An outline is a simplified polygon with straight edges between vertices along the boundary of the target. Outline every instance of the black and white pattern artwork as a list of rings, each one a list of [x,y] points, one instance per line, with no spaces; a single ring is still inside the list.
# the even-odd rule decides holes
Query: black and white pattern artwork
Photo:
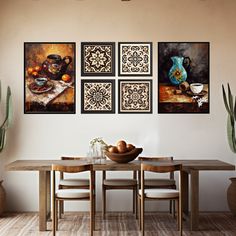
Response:
[[[119,113],[152,113],[152,80],[119,80]]]
[[[152,74],[152,43],[137,43],[131,42],[127,43],[123,42],[119,42],[118,45],[119,53],[118,51],[119,61],[119,76],[151,76]]]
[[[81,45],[81,76],[115,76],[115,43],[113,42],[107,42],[103,43],[97,42],[82,42]]]
[[[115,80],[82,80],[81,83],[81,113],[115,113]]]

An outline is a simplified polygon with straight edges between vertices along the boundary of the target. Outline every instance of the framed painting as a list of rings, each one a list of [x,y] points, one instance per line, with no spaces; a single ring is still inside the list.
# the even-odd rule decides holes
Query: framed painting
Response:
[[[81,113],[115,113],[115,80],[97,80],[91,79],[93,80],[81,80]]]
[[[118,45],[118,62],[119,60],[118,67],[119,67],[118,72],[119,76],[152,76],[152,43],[150,42],[119,42]]]
[[[60,43],[42,42],[25,42],[24,45],[24,114],[75,114],[75,84],[76,80],[75,75],[75,43],[71,42]]]
[[[82,42],[81,45],[81,76],[115,76],[115,43],[113,42]]]
[[[119,113],[152,113],[152,80],[119,80],[119,95],[118,93],[119,101]]]
[[[158,45],[158,113],[209,113],[210,84],[209,77],[209,42],[159,42]]]

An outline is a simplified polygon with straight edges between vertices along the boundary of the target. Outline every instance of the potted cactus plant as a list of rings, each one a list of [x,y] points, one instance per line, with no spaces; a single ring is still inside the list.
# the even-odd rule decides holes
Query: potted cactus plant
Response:
[[[230,86],[228,83],[227,87],[228,93],[227,95],[226,92],[223,85],[222,84],[223,98],[226,110],[228,114],[227,123],[227,133],[228,141],[230,148],[233,153],[236,153],[236,141],[235,132],[236,112],[236,96],[234,97],[231,92]],[[236,216],[236,177],[232,177],[231,179],[230,177],[231,183],[227,191],[227,198],[230,211],[231,209],[232,214]]]
[[[6,133],[9,126],[11,122],[12,116],[12,99],[10,87],[8,86],[7,90],[6,101],[6,111],[4,119],[1,125],[0,126],[0,152],[2,152],[6,142]],[[2,214],[4,209],[6,197],[6,193],[2,185],[3,180],[0,180],[0,217]],[[0,83],[0,103],[1,101],[2,94],[1,91],[1,81]]]

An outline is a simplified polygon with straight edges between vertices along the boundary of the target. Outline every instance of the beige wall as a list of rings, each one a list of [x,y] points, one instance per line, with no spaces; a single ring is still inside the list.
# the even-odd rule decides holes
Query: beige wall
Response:
[[[176,158],[198,158],[219,159],[235,164],[235,155],[231,153],[228,147],[225,130],[226,114],[222,100],[221,87],[222,83],[230,82],[232,89],[236,94],[235,68],[236,34],[235,30],[236,20],[235,16],[236,0],[133,0],[129,2],[123,2],[116,0],[0,0],[0,78],[5,86],[10,84],[14,98],[14,124],[9,133],[7,147],[1,155],[0,164],[0,178],[3,178],[8,195],[8,209],[13,210],[35,211],[38,206],[38,178],[37,173],[29,172],[5,172],[4,165],[12,161],[20,159],[57,159],[63,154],[71,155],[76,154],[84,155],[87,151],[89,142],[92,138],[101,136],[109,143],[113,143],[122,138],[144,148],[144,155],[172,155]],[[80,115],[80,41],[152,41],[154,45],[153,52],[154,57],[153,86],[153,114],[127,115],[116,114],[110,115]],[[77,43],[77,115],[23,115],[23,43],[29,41],[41,41],[58,42],[73,41]],[[210,114],[206,115],[194,114],[157,115],[157,45],[157,41],[210,41]],[[235,172],[208,172],[200,174],[200,210],[227,210],[226,191],[229,182],[228,177],[232,176]],[[126,210],[131,209],[131,194],[118,192],[109,196],[108,208],[115,210]],[[81,210],[87,209],[87,204],[81,204]],[[100,188],[97,195],[100,201]],[[72,210],[72,204],[67,207]]]

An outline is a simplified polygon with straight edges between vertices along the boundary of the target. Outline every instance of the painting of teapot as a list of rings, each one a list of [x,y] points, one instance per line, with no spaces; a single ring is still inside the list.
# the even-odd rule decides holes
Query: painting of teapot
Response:
[[[61,79],[62,75],[65,74],[68,66],[72,61],[72,57],[70,56],[65,56],[63,59],[60,55],[56,54],[51,54],[49,55],[48,55],[46,60],[42,63],[42,68],[44,72],[50,79],[57,80]]]

